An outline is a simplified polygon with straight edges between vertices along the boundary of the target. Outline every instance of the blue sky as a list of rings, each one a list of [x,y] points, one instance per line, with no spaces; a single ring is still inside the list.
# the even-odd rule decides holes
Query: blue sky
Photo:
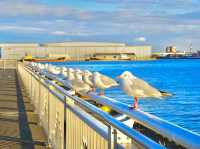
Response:
[[[168,45],[175,45],[180,50],[187,50],[191,42],[193,45],[193,49],[200,50],[200,0],[0,0],[0,42],[51,42],[74,41],[96,41],[119,42],[124,42],[128,44],[136,45],[151,44],[155,50],[163,49]]]

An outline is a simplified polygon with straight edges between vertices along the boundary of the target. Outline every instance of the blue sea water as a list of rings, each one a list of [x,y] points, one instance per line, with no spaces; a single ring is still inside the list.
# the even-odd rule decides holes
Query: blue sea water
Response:
[[[57,63],[53,63],[56,65],[72,67],[76,68],[87,69],[93,71],[98,71],[114,78],[119,75],[126,70],[131,71],[132,73],[148,82],[152,85],[161,90],[169,92],[175,94],[171,97],[160,99],[155,99],[151,98],[139,100],[139,106],[142,110],[150,113],[188,129],[200,134],[200,60],[156,60],[154,61],[149,61],[127,62],[123,61],[119,62],[73,62]],[[109,89],[105,91],[106,96],[111,97],[122,102],[129,103],[133,103],[133,99],[125,94],[119,87]]]

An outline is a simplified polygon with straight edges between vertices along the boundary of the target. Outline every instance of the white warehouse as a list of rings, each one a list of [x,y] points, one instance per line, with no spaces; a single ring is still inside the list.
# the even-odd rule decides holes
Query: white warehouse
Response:
[[[92,57],[95,54],[101,53],[108,54],[113,53],[122,54],[126,53],[130,54],[134,54],[138,59],[145,59],[150,57],[151,55],[151,46],[130,46],[123,43],[115,43],[93,42],[64,42],[62,43],[50,43],[42,44],[32,43],[4,44],[0,44],[1,54],[1,58],[6,59],[21,59],[28,55],[30,55],[33,57],[38,58],[42,58],[51,56],[55,55],[64,56],[69,56],[74,60],[80,60],[84,59],[88,57]]]

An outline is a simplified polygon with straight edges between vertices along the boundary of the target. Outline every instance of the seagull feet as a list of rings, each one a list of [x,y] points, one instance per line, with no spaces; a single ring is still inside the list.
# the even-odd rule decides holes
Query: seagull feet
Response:
[[[138,108],[138,106],[130,105],[128,106],[129,110],[137,110]]]
[[[100,96],[104,96],[104,91],[101,90],[98,95]]]
[[[104,93],[100,93],[97,95],[101,96],[104,96]]]
[[[129,110],[134,110],[134,107],[131,105],[128,106]]]

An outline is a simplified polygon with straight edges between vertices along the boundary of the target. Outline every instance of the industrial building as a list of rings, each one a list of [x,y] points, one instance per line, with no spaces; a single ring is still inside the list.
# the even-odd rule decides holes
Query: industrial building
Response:
[[[1,58],[4,59],[21,59],[28,55],[30,55],[35,58],[59,57],[70,57],[71,60],[87,60],[94,57],[94,56],[101,55],[103,54],[104,56],[109,55],[106,57],[110,57],[112,60],[112,53],[114,53],[113,58],[117,59],[115,54],[125,57],[125,53],[128,57],[130,54],[132,58],[134,55],[134,59],[145,59],[150,57],[151,55],[151,46],[130,46],[123,43],[115,43],[93,42],[64,42],[62,43],[54,43],[38,44],[34,43],[14,44],[0,44],[1,54]]]

